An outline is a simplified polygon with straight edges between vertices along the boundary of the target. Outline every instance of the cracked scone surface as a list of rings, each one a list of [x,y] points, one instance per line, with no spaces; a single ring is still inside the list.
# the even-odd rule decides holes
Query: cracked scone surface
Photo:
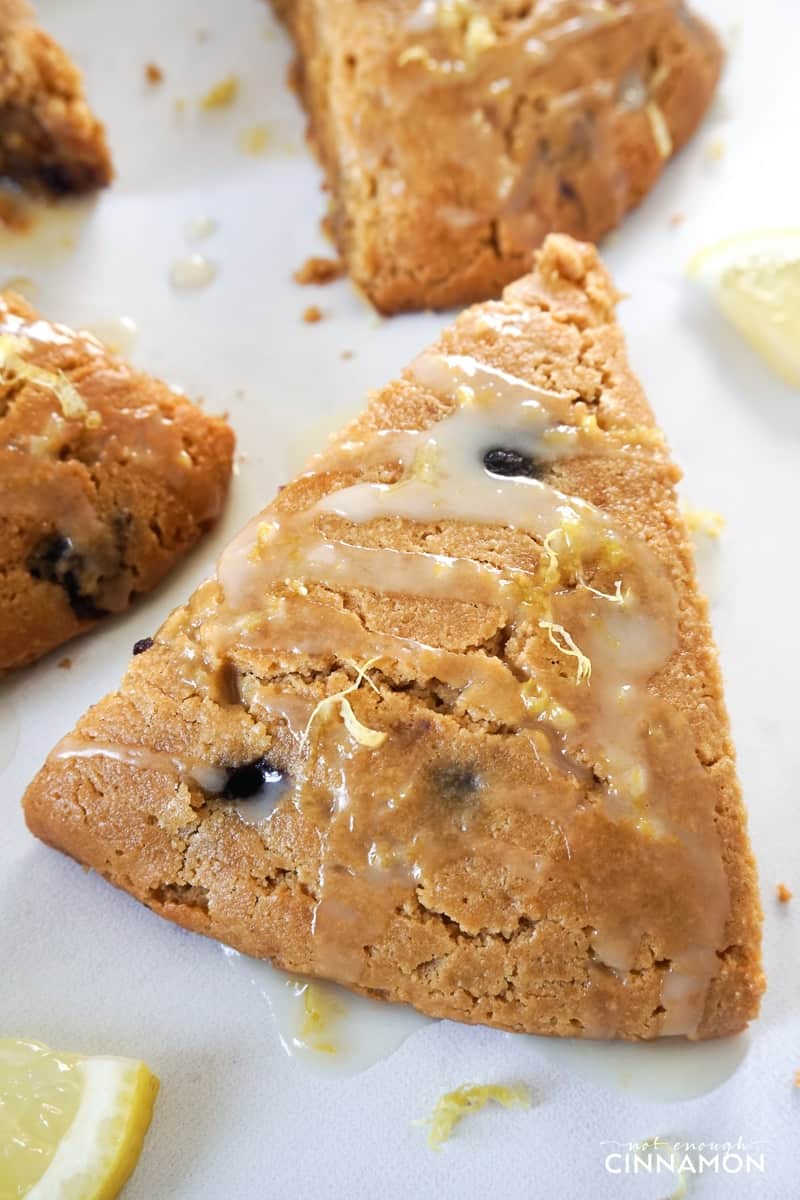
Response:
[[[150,648],[133,659],[120,689],[92,708],[54,751],[24,797],[29,828],[170,919],[295,972],[319,975],[438,1016],[560,1036],[651,1038],[670,1033],[702,1038],[738,1031],[756,1014],[761,988],[759,904],[715,652],[674,490],[678,475],[628,364],[614,314],[614,291],[593,249],[557,235],[547,240],[532,273],[507,289],[502,300],[468,310],[397,380],[375,395],[363,415],[230,544],[214,577],[166,621]]]
[[[597,242],[652,188],[667,161],[693,133],[715,90],[722,54],[714,34],[676,0],[568,0],[543,6],[523,0],[341,0],[272,0],[292,32],[297,48],[296,79],[309,115],[311,138],[326,171],[331,194],[330,225],[353,278],[382,311],[448,306],[498,295],[503,286],[529,269],[533,250],[551,230]]]
[[[37,26],[28,0],[0,0],[0,177],[10,177],[26,187],[32,185],[53,194],[94,190],[110,183],[113,171],[103,126],[92,113],[85,99],[81,74],[62,48],[44,31]]]
[[[123,611],[137,595],[154,587],[174,563],[217,518],[225,496],[232,464],[233,434],[224,421],[210,417],[162,383],[130,367],[91,336],[42,319],[25,301],[9,293],[0,296],[0,672],[31,662],[109,614]]]

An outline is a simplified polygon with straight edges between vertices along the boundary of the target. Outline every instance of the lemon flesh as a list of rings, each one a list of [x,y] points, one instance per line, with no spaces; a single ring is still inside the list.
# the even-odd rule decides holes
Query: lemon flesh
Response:
[[[114,1200],[136,1165],[150,1120],[159,1083],[142,1062],[118,1057],[85,1057],[55,1053],[37,1042],[0,1040],[0,1200]]]
[[[792,386],[800,388],[800,230],[777,231],[744,235],[713,246],[697,255],[690,265],[690,272],[706,283],[725,317],[760,355],[771,369]]]

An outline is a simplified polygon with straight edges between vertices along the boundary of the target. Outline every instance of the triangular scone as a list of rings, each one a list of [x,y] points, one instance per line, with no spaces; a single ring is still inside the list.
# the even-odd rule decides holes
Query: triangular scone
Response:
[[[439,1016],[544,1034],[637,1039],[677,1033],[700,1039],[740,1030],[756,1013],[763,984],[759,950],[760,911],[714,647],[673,488],[678,475],[626,360],[611,285],[592,247],[549,237],[532,273],[507,289],[504,299],[468,310],[396,381],[374,396],[365,414],[230,545],[214,578],[166,621],[151,648],[133,660],[120,690],[101,701],[55,749],[24,799],[30,829],[174,921],[294,971],[323,976]]]
[[[60,46],[35,23],[28,0],[0,0],[0,178],[8,177],[25,186],[34,185],[53,194],[89,191],[109,184],[113,170],[102,124],[94,117],[85,100],[81,74]]]
[[[713,96],[723,56],[715,34],[678,0],[561,0],[557,3],[520,0],[272,0],[291,31],[297,48],[296,81],[309,115],[310,136],[325,169],[330,193],[330,226],[351,275],[381,311],[449,306],[498,295],[503,286],[530,268],[532,250],[553,230],[596,242],[648,193],[671,157],[691,137]]]
[[[223,419],[209,416],[173,389],[127,364],[92,336],[43,319],[20,297],[0,293],[0,672],[28,664],[109,614],[122,611],[140,594],[151,589],[216,520],[225,497],[232,466],[234,435]]]

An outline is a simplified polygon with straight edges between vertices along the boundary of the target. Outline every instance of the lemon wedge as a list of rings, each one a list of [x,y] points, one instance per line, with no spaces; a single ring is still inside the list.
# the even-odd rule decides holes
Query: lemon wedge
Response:
[[[0,1200],[114,1200],[137,1164],[160,1082],[142,1062],[120,1057],[87,1057],[57,1053],[33,1041],[0,1040]]]
[[[699,252],[689,264],[689,274],[707,286],[725,317],[776,373],[792,386],[800,387],[800,228],[749,233],[730,238]]]

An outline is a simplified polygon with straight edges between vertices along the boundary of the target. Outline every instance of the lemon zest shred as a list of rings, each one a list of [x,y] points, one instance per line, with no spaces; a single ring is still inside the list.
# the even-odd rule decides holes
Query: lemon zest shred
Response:
[[[426,47],[420,44],[415,44],[408,47],[401,52],[396,61],[398,66],[402,67],[414,63],[421,63],[427,70],[435,70],[438,65],[435,58],[429,53]]]
[[[560,567],[558,555],[552,544],[554,538],[563,533],[562,528],[557,528],[550,531],[543,540],[542,548],[545,558],[543,580],[544,585],[548,587],[555,585],[558,581],[560,576]]]
[[[637,1152],[645,1152],[652,1149],[658,1150],[660,1146],[668,1149],[671,1156],[675,1153],[673,1144],[666,1139],[657,1136],[652,1138],[645,1139],[636,1146]],[[677,1185],[673,1192],[665,1200],[682,1200],[687,1191],[687,1173],[678,1167],[673,1169],[673,1173],[677,1181]]]
[[[334,694],[322,698],[315,706],[310,715],[300,740],[301,749],[308,744],[311,728],[317,717],[330,710],[330,706],[339,704],[341,716],[349,732],[360,744],[373,748],[381,745],[388,735],[384,732],[372,730],[358,721],[347,698],[350,694],[358,689],[365,679],[376,692],[378,691],[373,682],[368,679],[367,673],[383,656],[376,656],[361,665],[348,663],[356,669],[356,678],[349,686]],[[370,740],[370,734],[381,738],[378,742]],[[347,710],[351,713],[348,719]]]
[[[200,101],[200,106],[206,110],[212,110],[227,107],[233,104],[239,93],[239,81],[237,75],[229,75],[212,86],[203,96]]]
[[[379,748],[385,741],[388,734],[384,731],[374,730],[363,723],[357,718],[347,697],[342,697],[339,702],[341,716],[348,731],[360,745],[370,748]]]
[[[497,36],[489,19],[485,14],[475,13],[469,17],[464,36],[465,54],[468,62],[472,63],[485,51],[497,43]]]
[[[655,101],[651,100],[645,104],[645,111],[650,124],[655,144],[660,156],[665,159],[669,158],[673,151],[673,140],[666,119],[662,110]]]
[[[599,598],[605,599],[611,603],[624,606],[630,592],[623,593],[621,580],[616,580],[614,585],[615,589],[613,594],[605,592],[590,585],[585,579],[582,574],[579,574],[577,580],[579,586]]]
[[[256,538],[253,546],[248,554],[248,561],[255,564],[258,563],[265,550],[276,534],[279,527],[277,523],[273,521],[261,521],[257,528]]]
[[[75,387],[62,372],[55,372],[36,366],[22,357],[22,352],[33,349],[29,338],[12,334],[0,335],[0,370],[9,382],[16,380],[27,380],[53,393],[58,401],[65,418],[69,419],[87,416],[88,410],[84,399]]]
[[[715,510],[695,508],[683,502],[681,508],[687,528],[691,534],[699,533],[711,538],[718,539],[726,526],[726,519],[722,514]]]
[[[561,625],[548,620],[540,620],[539,627],[547,630],[550,643],[564,654],[575,658],[577,662],[576,679],[576,684],[580,685],[584,681],[588,682],[591,678],[592,668],[591,660],[581,651],[568,631]],[[558,641],[556,635],[563,639],[563,645]]]
[[[339,1051],[336,1042],[322,1036],[330,1033],[330,1027],[345,1013],[342,1005],[317,985],[309,983],[303,986],[303,1019],[300,1029],[300,1037],[315,1051],[327,1054],[335,1054]]]
[[[437,1152],[450,1137],[454,1129],[465,1116],[483,1109],[490,1100],[507,1109],[516,1108],[526,1109],[530,1107],[530,1097],[528,1088],[521,1084],[511,1086],[466,1084],[439,1097],[430,1116],[413,1123],[428,1127],[428,1146]]]

